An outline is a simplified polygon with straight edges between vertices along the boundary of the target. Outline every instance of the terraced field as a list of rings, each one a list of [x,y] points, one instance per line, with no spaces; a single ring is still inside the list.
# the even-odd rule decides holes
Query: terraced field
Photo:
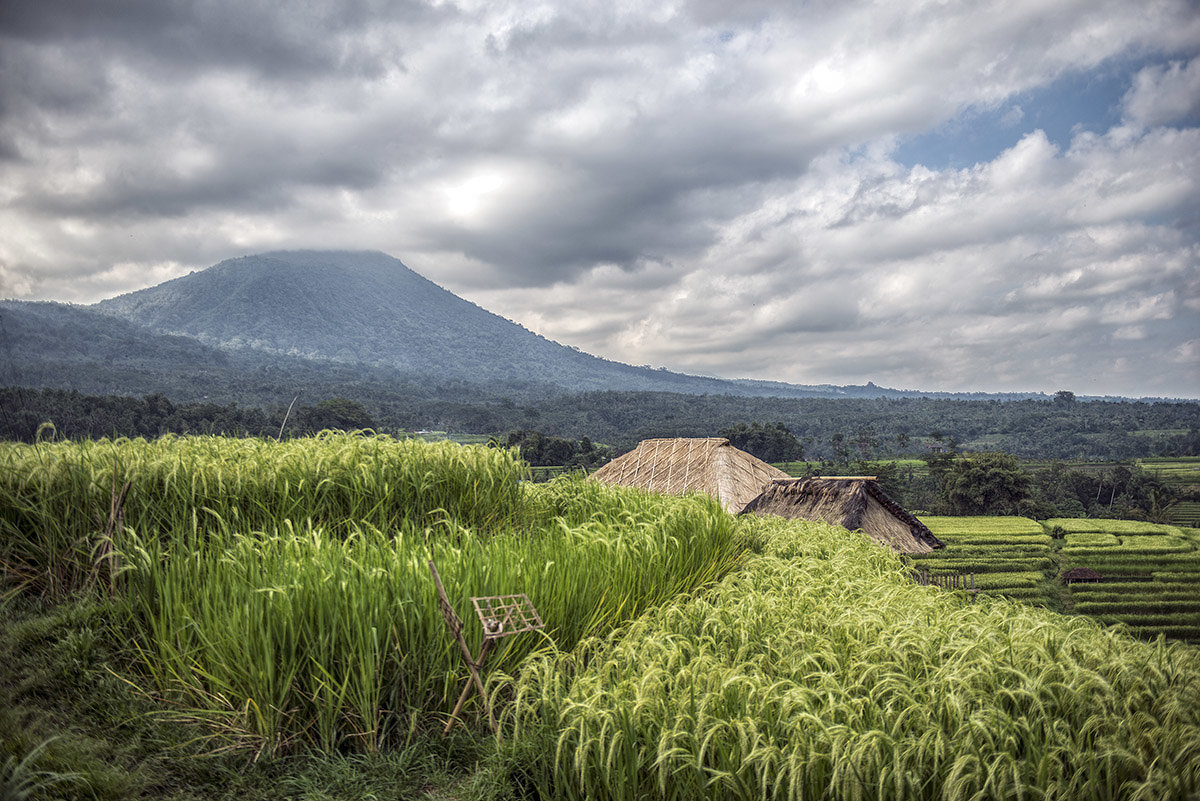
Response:
[[[1075,612],[1095,617],[1105,623],[1125,623],[1138,636],[1164,636],[1200,642],[1200,530],[1132,521],[1059,519],[1046,521],[1048,527],[1060,526],[1066,533],[1060,553],[1060,562],[1065,570],[1080,566],[1098,572],[1105,580],[1095,583],[1072,583],[1069,588],[1069,604]]]
[[[0,447],[0,597],[0,664],[19,663],[35,648],[44,667],[0,677],[0,799],[60,796],[71,801],[398,797],[583,799],[911,801],[1197,799],[1200,788],[1200,650],[1175,641],[1139,642],[1117,629],[991,595],[1062,607],[1066,590],[1053,579],[1065,558],[1158,558],[1168,568],[1194,558],[1195,531],[1051,520],[1070,530],[1071,546],[1026,518],[928,518],[950,548],[922,562],[935,571],[975,570],[981,598],[914,585],[903,558],[863,534],[820,523],[730,515],[712,498],[664,496],[567,477],[535,485],[513,450],[372,436],[324,435],[280,442],[199,437],[12,445]],[[435,558],[452,608],[468,611],[474,599],[519,591],[536,601],[545,628],[499,641],[487,664],[487,703],[454,704],[470,673],[444,624],[428,563]],[[1081,587],[1157,591],[1076,600],[1102,621],[1123,614],[1135,633],[1188,634],[1200,573],[1166,569],[1138,581]],[[33,777],[57,782],[27,794],[12,753],[26,766],[47,753]],[[237,780],[214,785],[207,762],[234,757]],[[483,648],[484,622],[466,614],[467,657]],[[408,788],[364,791],[382,765]],[[271,793],[249,795],[242,776],[252,769]],[[123,773],[84,772],[102,757]],[[295,778],[314,759],[332,767]],[[449,739],[440,736],[452,714],[461,720]],[[131,742],[140,750],[122,761],[114,752]],[[85,760],[73,743],[96,743]]]
[[[1059,607],[1058,594],[1053,580],[1056,565],[1052,549],[1053,541],[1038,521],[1020,517],[952,517],[928,516],[921,519],[939,539],[946,543],[946,549],[913,558],[917,569],[927,569],[933,575],[975,573],[975,587],[980,593],[1003,596],[1053,608]]]
[[[1196,528],[1200,528],[1200,502],[1192,501],[1182,501],[1172,508],[1171,513],[1171,520],[1178,525]]]
[[[924,517],[923,522],[948,545],[944,550],[913,558],[914,567],[936,574],[975,574],[974,583],[981,594],[1001,595],[1033,604],[1093,617],[1106,624],[1126,624],[1136,636],[1151,638],[1160,635],[1200,643],[1200,530],[1146,522],[1093,519],[1051,519],[1041,523],[1027,518],[1003,517]],[[1065,584],[1058,577],[1073,568],[1087,568],[1100,574],[1102,581]],[[1062,534],[1060,539],[1052,539],[1051,532]]]
[[[1139,465],[1157,478],[1181,493],[1200,488],[1200,457],[1189,457],[1167,458],[1148,458],[1139,460]],[[1200,501],[1185,500],[1170,508],[1170,520],[1173,525],[1192,527],[1200,527]]]

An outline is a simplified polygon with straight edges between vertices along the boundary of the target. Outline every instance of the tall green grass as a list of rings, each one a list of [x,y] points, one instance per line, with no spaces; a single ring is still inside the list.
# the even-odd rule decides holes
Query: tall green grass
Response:
[[[158,693],[208,721],[216,731],[257,749],[282,752],[302,743],[325,749],[373,749],[402,740],[412,726],[429,726],[449,712],[467,673],[440,613],[427,561],[433,557],[476,654],[482,637],[468,597],[526,592],[546,623],[545,631],[504,638],[489,659],[488,668],[513,670],[531,651],[551,645],[568,650],[583,637],[601,634],[676,595],[717,579],[734,566],[743,550],[731,519],[712,498],[667,498],[600,487],[574,479],[560,479],[548,487],[528,487],[528,511],[519,527],[482,537],[453,521],[386,531],[365,523],[332,531],[307,524],[261,532],[225,524],[203,530],[193,525],[149,540],[130,533],[120,546],[129,566],[122,588],[133,610],[144,669]]]
[[[439,613],[427,561],[434,558],[476,653],[481,636],[468,597],[526,592],[547,623],[544,632],[503,639],[489,663],[510,670],[530,651],[550,645],[568,649],[582,637],[605,633],[653,606],[726,574],[746,549],[731,519],[711,497],[672,498],[563,478],[542,486],[520,481],[527,469],[514,452],[445,442],[406,441],[371,435],[325,434],[316,438],[283,442],[195,437],[6,446],[0,454],[0,559],[10,586],[57,597],[91,584],[104,572],[104,586],[121,596],[130,611],[136,653],[149,688],[188,715],[203,719],[231,743],[278,752],[306,743],[326,749],[375,750],[448,713],[467,671]],[[114,487],[130,486],[120,521],[108,520]]]
[[[402,524],[429,525],[444,517],[481,532],[512,525],[521,503],[519,481],[527,469],[513,451],[379,436],[325,432],[320,437],[282,441],[205,436],[0,445],[0,563],[9,578],[47,595],[62,596],[86,583],[107,543],[100,542],[108,521],[114,490],[130,482],[121,522],[147,539],[181,530],[218,530],[223,526],[270,529],[312,521],[335,535],[365,523],[385,531]]]
[[[1000,599],[967,600],[959,595],[910,583],[898,559],[859,536],[819,525],[777,524],[766,552],[708,593],[653,610],[626,630],[587,642],[573,653],[536,655],[504,686],[515,697],[504,718],[525,777],[544,798],[631,799],[806,799],[1191,798],[1200,785],[1200,651],[1178,644],[1138,642],[1083,618],[1068,618]]]

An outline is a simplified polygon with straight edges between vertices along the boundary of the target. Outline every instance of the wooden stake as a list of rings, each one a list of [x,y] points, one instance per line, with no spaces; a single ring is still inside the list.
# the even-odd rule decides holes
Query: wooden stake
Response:
[[[498,733],[498,728],[487,697],[485,688],[479,671],[491,647],[491,641],[485,638],[478,660],[473,657],[462,633],[463,623],[450,604],[439,574],[432,559],[428,563],[433,576],[440,603],[440,609],[445,620],[459,646],[461,654],[470,672],[470,678],[459,699],[452,714],[443,731],[443,736],[449,732],[467,699],[472,685],[477,688],[483,703],[488,712],[489,725],[493,733]]]

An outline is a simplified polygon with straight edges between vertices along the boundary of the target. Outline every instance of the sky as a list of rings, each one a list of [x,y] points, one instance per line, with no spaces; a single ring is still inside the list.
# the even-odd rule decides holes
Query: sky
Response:
[[[382,250],[453,292],[559,342],[612,359],[702,375],[952,391],[1031,391],[1200,398],[1200,8],[1195,0],[805,1],[557,2],[325,0],[291,3],[250,0],[5,0],[0,5],[0,297],[88,303],[162,282],[232,257],[293,248]]]

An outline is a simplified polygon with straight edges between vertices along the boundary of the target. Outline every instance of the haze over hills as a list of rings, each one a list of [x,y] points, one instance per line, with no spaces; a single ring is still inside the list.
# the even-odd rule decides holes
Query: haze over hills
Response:
[[[881,388],[869,382],[860,386],[801,386],[775,382],[698,377],[609,361],[547,339],[449,292],[407,268],[401,261],[379,252],[280,251],[227,260],[204,270],[89,306],[5,301],[1,307],[9,368],[4,383],[133,394],[190,384],[197,393],[208,387],[250,385],[246,377],[282,370],[295,381],[350,382],[438,381],[475,384],[493,391],[534,393],[609,390],[780,397],[938,397],[1015,399],[1046,396],[1038,394],[935,393]],[[264,400],[275,402],[287,392],[282,381],[263,383]]]

